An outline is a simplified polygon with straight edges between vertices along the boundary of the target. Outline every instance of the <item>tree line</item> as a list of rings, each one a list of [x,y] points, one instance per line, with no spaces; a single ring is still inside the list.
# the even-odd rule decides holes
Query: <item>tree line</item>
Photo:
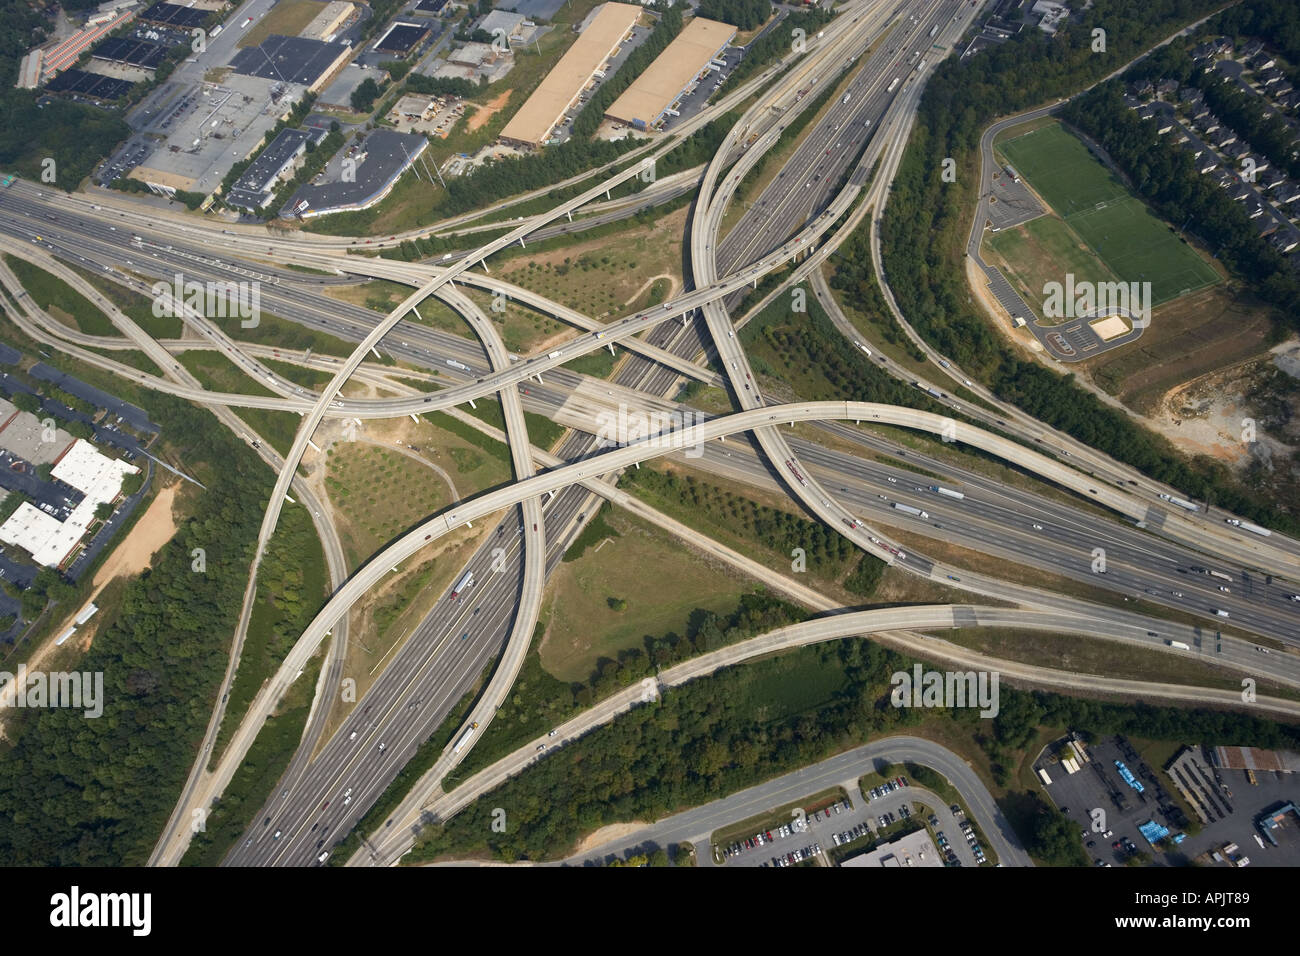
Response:
[[[0,858],[10,865],[142,866],[162,829],[194,757],[224,671],[229,640],[234,629],[259,524],[259,509],[248,504],[267,499],[271,476],[252,451],[215,422],[210,413],[159,394],[150,401],[150,415],[162,424],[169,445],[207,485],[171,541],[155,556],[152,567],[126,585],[120,605],[101,624],[94,643],[77,670],[104,673],[104,714],[95,720],[69,709],[27,710],[22,715],[16,742],[7,756],[9,771],[0,782]],[[204,549],[206,571],[193,570],[195,548]]]
[[[1248,490],[1214,459],[1183,457],[1171,442],[1143,428],[1124,412],[1104,404],[1072,380],[1010,354],[987,320],[972,307],[963,259],[976,192],[970,181],[979,168],[976,147],[982,132],[997,116],[1013,113],[1069,94],[1105,76],[1163,36],[1216,6],[1207,0],[1100,0],[1089,9],[1072,16],[1053,39],[1031,29],[972,57],[936,64],[919,107],[917,121],[892,189],[881,224],[886,274],[900,307],[916,330],[933,346],[982,378],[1000,399],[1021,405],[1027,412],[1159,480],[1200,498],[1208,497],[1258,523],[1285,531],[1300,531],[1300,522],[1290,507]],[[957,159],[958,185],[945,183],[940,174],[944,158]],[[1106,30],[1107,53],[1091,52],[1093,28]],[[858,259],[862,272],[870,268],[865,252]]]
[[[555,859],[569,853],[581,835],[613,822],[658,819],[685,808],[704,805],[756,783],[811,764],[861,743],[893,734],[938,714],[978,737],[987,734],[975,709],[924,712],[889,705],[890,674],[910,669],[913,660],[869,641],[856,638],[807,648],[729,668],[666,692],[657,702],[642,705],[553,752],[444,823],[426,830],[413,853],[415,861],[484,851],[503,860]],[[1127,733],[1138,728],[1146,738],[1285,748],[1300,744],[1297,728],[1238,713],[1108,703],[1002,686],[998,737],[1022,745],[1037,726],[1086,728],[1101,733]],[[808,710],[803,701],[774,692],[785,683],[820,671],[843,673],[844,681],[826,703]],[[1054,832],[1047,827],[1042,834],[1029,834],[1032,845],[1050,846]],[[492,825],[494,808],[506,809],[506,831]]]

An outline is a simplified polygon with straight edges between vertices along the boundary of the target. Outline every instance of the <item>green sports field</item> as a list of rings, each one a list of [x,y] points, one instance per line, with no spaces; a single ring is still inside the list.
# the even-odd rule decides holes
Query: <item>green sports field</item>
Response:
[[[1056,122],[998,143],[997,147],[1007,161],[1061,217],[1070,231],[1103,262],[1112,274],[1125,282],[1151,281],[1152,305],[1158,305],[1219,281],[1218,275],[1194,250],[1182,241],[1138,199],[1130,195],[1120,181],[1088,151],[1081,141]],[[1076,274],[1076,278],[1102,282],[1107,277]],[[1060,262],[1062,273],[1069,270],[1069,262]],[[1060,276],[1044,277],[1062,281]]]

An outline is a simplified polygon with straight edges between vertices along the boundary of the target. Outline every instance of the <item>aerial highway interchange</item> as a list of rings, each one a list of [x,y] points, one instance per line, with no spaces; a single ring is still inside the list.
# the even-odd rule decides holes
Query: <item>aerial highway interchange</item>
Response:
[[[238,224],[217,228],[200,218],[143,208],[112,192],[70,195],[20,180],[0,196],[0,249],[57,275],[108,314],[121,338],[78,333],[34,304],[11,269],[0,268],[5,311],[27,336],[89,365],[208,408],[257,450],[277,478],[267,502],[219,703],[151,865],[177,866],[194,835],[186,822],[220,798],[276,704],[322,647],[327,648],[307,729],[292,762],[224,860],[233,866],[307,866],[323,863],[490,665],[488,684],[442,754],[349,864],[396,865],[429,821],[442,821],[538,759],[537,752],[587,733],[639,702],[631,687],[565,723],[554,741],[529,742],[446,794],[442,779],[471,752],[512,690],[541,614],[545,589],[570,544],[605,499],[624,504],[703,552],[821,615],[663,671],[660,691],[772,651],[872,633],[893,646],[969,666],[992,666],[1033,686],[1079,687],[1195,703],[1231,703],[1234,695],[1218,689],[1077,675],[985,657],[925,635],[954,627],[1000,627],[1089,636],[1167,653],[1176,640],[1205,662],[1292,689],[1299,687],[1300,543],[1280,534],[1263,537],[1169,502],[1179,494],[996,398],[946,359],[925,379],[889,360],[840,313],[820,267],[858,226],[872,226],[884,208],[938,44],[951,51],[981,11],[966,0],[860,0],[839,6],[833,28],[700,111],[661,145],[648,145],[617,165],[573,178],[582,191],[544,211],[497,222],[506,232],[475,246],[484,217],[537,194],[374,242]],[[457,410],[479,400],[500,402],[504,429],[489,428],[509,449],[513,480],[432,514],[356,567],[348,567],[329,513],[298,475],[316,431],[329,421],[370,421]],[[659,457],[777,495],[893,568],[962,593],[961,603],[853,610],[684,526],[616,488],[619,473]],[[492,273],[493,256],[506,248],[616,222],[689,193],[694,197],[683,246],[690,281],[672,298],[606,323]],[[765,396],[740,334],[740,302],[770,274],[782,275],[767,304],[806,280],[841,334],[883,371],[945,408],[943,413],[864,401],[781,401]],[[266,547],[290,499],[309,508],[329,565],[330,596],[244,713],[226,711]],[[199,281],[256,280],[267,312],[353,344],[347,359],[248,343],[199,313],[186,316],[188,338],[156,341],[65,264],[74,263],[139,292],[180,272]],[[387,575],[448,535],[490,527],[454,579],[474,585],[437,601],[342,720],[327,727],[329,704],[344,677],[349,615]],[[690,430],[604,448],[595,423],[624,409],[665,418],[693,410],[676,396],[686,380],[726,389],[733,410],[707,414]],[[513,354],[466,288],[501,295],[577,330],[562,345],[531,355]],[[706,164],[616,202],[610,194],[710,121],[746,103],[742,118]],[[823,88],[843,83],[766,185],[724,232],[740,183]],[[1018,469],[1026,480],[1009,484],[871,429],[873,422],[938,438]],[[215,350],[272,395],[219,392],[204,386],[175,356],[194,349]],[[328,296],[328,287],[380,278],[412,289],[387,315]],[[293,445],[281,456],[236,416],[246,407],[300,415]],[[405,262],[368,254],[418,235],[454,235],[463,250],[427,261]],[[997,573],[1003,562],[1034,567],[1087,589],[1087,598],[1052,592]],[[472,338],[407,320],[432,297],[464,319]],[[934,557],[899,534],[952,544],[990,559],[979,571]],[[607,349],[623,357],[608,382],[564,367],[575,359]],[[327,386],[308,389],[264,364],[273,358],[329,374]],[[530,440],[526,410],[569,430],[550,452]],[[153,376],[112,358],[127,348],[143,351],[163,372]],[[1259,706],[1282,719],[1296,717],[1294,700],[1262,694]],[[381,386],[389,398],[347,397],[349,381]],[[405,365],[400,382],[372,359],[381,351]],[[235,728],[218,760],[208,762],[223,721]],[[1195,570],[1200,564],[1227,573],[1232,589]]]

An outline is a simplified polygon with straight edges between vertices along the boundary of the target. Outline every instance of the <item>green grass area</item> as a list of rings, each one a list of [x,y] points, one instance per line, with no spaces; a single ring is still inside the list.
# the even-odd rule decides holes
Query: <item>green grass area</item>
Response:
[[[663,470],[661,464],[647,465],[624,474],[619,486],[671,516],[772,569],[795,577],[805,573],[813,580],[810,586],[828,588],[846,598],[869,599],[874,591],[883,564],[859,551],[833,528],[781,509],[757,502],[725,481],[702,480],[689,473],[683,475]]]
[[[184,352],[176,359],[209,389],[226,392],[260,396],[271,396],[276,394],[268,389],[246,374],[222,353],[212,350]],[[238,409],[237,413],[242,415],[245,409]]]
[[[1047,278],[1062,283],[1065,272],[1086,266],[1085,271],[1076,274],[1076,281],[1111,281],[1111,274],[1124,282],[1151,282],[1152,307],[1220,281],[1217,273],[1139,200],[1131,195],[1121,181],[1090,153],[1082,141],[1056,122],[997,144],[1013,167],[1064,220],[1064,229],[1037,226],[1045,241],[1039,255],[1063,254],[1063,258],[1054,264],[1058,274]],[[1110,275],[1094,275],[1099,270],[1086,262],[1080,244],[1093,251]],[[1041,284],[1035,275],[1029,287]]]
[[[327,371],[303,366],[294,363],[270,359],[263,359],[262,364],[289,380],[310,389],[318,390],[329,383],[333,379],[333,374]]]
[[[343,441],[327,449],[327,474],[324,481],[331,503],[339,517],[339,532],[351,567],[355,567],[394,537],[452,502],[452,495],[444,480],[427,466],[405,455],[379,445]],[[493,464],[487,456],[455,442],[441,447],[447,452],[456,478],[491,469]]]
[[[328,595],[330,587],[323,549],[306,508],[295,504],[285,506],[267,550],[258,575],[258,595],[252,611],[238,670],[231,688],[226,713],[211,760],[214,765],[257,692],[278,667]]]
[[[533,445],[545,449],[551,449],[567,429],[539,414],[525,411],[524,417],[530,441]],[[476,407],[467,408],[468,413],[490,425],[505,431],[504,417],[499,402],[493,398],[488,400],[475,400]],[[475,433],[485,441],[492,441],[480,433]]]
[[[682,231],[685,225],[686,210],[667,211],[659,209],[656,217],[608,224],[586,233],[567,235],[528,246],[527,261],[512,262],[503,272],[504,278],[604,322],[631,313],[640,304],[658,295],[662,301],[672,283],[680,281],[682,262]]]
[[[183,331],[183,321],[178,317],[169,315],[155,316],[153,309],[153,302],[150,298],[109,279],[103,275],[71,264],[67,264],[140,326],[147,334],[156,339],[179,338]]]
[[[106,315],[82,295],[57,276],[24,260],[5,253],[4,261],[25,288],[33,304],[44,310],[57,320],[90,335],[116,337],[121,336]]]
[[[1057,122],[1042,125],[1027,133],[999,141],[996,145],[1019,175],[1026,179],[1043,198],[1065,218],[1101,204],[1127,197],[1128,193],[1123,184],[1105,167],[1094,158],[1080,140]]]
[[[546,670],[563,681],[586,681],[604,657],[615,658],[620,651],[642,645],[646,635],[685,632],[693,615],[710,611],[722,615],[734,608],[751,583],[722,565],[682,548],[679,542],[667,533],[618,509],[608,512],[608,524],[614,536],[607,540],[602,536],[580,557],[559,565],[549,583],[544,612],[548,627],[540,658]],[[646,589],[646,570],[654,569],[654,588]]]
[[[597,378],[606,379],[612,373],[616,359],[607,349],[602,348],[565,363],[563,367],[572,371]]]
[[[250,328],[243,327],[239,317],[209,317],[211,321],[237,341],[287,349],[302,350],[310,349],[314,352],[339,357],[349,356],[355,351],[356,345],[332,335],[278,317],[262,310],[258,316],[258,324]]]

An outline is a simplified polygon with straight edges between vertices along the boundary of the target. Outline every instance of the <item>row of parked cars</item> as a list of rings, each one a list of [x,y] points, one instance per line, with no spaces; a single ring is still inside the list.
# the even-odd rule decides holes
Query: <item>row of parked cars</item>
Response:
[[[859,839],[870,836],[871,832],[866,823],[861,823],[843,832],[834,834],[833,838],[836,846],[840,846],[845,845]]]
[[[900,776],[877,787],[871,789],[868,794],[869,799],[877,799],[883,797],[896,790],[908,786],[907,778]]]
[[[772,858],[770,865],[780,867],[786,867],[811,858],[822,850],[819,843],[815,843],[810,846],[778,856]],[[770,863],[765,862],[761,865],[765,867]]]
[[[964,835],[976,859],[977,863],[982,865],[986,862],[986,858],[981,846],[976,838],[974,830],[970,822],[966,820],[962,820],[960,824]]]

